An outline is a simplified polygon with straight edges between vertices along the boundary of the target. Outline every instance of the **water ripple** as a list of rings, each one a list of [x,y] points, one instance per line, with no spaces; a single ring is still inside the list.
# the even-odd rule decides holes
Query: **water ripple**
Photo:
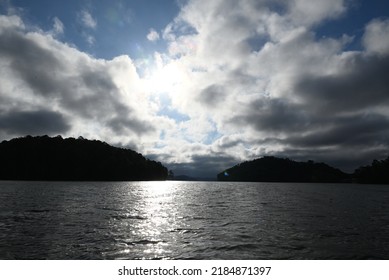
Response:
[[[203,182],[81,182],[0,182],[0,259],[7,259],[389,259],[389,188],[374,186],[322,184],[233,183]]]

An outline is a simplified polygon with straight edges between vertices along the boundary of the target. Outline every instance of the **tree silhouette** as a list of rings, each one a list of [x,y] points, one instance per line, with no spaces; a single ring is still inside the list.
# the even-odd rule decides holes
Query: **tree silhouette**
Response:
[[[374,160],[371,165],[365,166],[363,166],[355,170],[354,174],[354,178],[357,182],[361,183],[384,184],[389,184],[389,157],[384,160]]]
[[[241,181],[264,182],[344,182],[349,180],[349,175],[344,173],[338,169],[329,166],[323,163],[316,163],[312,161],[304,162],[298,162],[288,159],[267,156],[256,160],[244,162],[226,170],[218,174],[217,178],[221,181]]]
[[[108,181],[129,180],[165,180],[167,177],[167,169],[159,162],[152,161],[145,158],[140,154],[134,151],[127,149],[113,147],[104,142],[93,140],[88,140],[81,137],[77,139],[73,138],[64,139],[60,136],[52,138],[48,136],[41,136],[35,137],[28,136],[21,138],[16,138],[9,141],[3,141],[0,145],[0,179],[7,180],[100,180]]]

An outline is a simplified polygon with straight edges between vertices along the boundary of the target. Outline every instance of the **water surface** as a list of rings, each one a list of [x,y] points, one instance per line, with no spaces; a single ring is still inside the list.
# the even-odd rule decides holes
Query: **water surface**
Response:
[[[0,259],[7,259],[389,259],[389,186],[338,184],[243,183],[213,182],[4,182],[0,183]]]

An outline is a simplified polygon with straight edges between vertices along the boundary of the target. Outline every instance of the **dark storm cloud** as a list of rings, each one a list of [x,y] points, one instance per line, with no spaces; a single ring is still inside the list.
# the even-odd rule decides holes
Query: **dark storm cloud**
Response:
[[[309,123],[307,116],[300,106],[292,103],[286,99],[261,99],[254,102],[248,106],[246,111],[241,114],[234,117],[230,120],[231,123],[240,126],[249,126],[260,132],[274,132],[272,133],[294,132],[303,130],[308,127]]]
[[[3,114],[0,114],[0,131],[4,131],[9,134],[33,134],[31,135],[50,134],[65,133],[71,128],[64,117],[60,114],[56,112],[44,110],[38,111],[15,111]]]
[[[351,112],[364,109],[373,106],[389,105],[389,81],[388,77],[389,69],[389,56],[377,55],[368,55],[359,53],[346,58],[341,68],[341,72],[335,75],[319,76],[307,76],[302,78],[298,81],[294,90],[296,94],[303,98],[304,102],[313,110],[322,113]]]
[[[358,148],[373,145],[389,145],[389,118],[385,116],[376,114],[362,114],[360,115],[356,115],[344,117],[336,117],[328,119],[327,128],[319,129],[313,132],[308,133],[299,137],[294,136],[286,139],[287,143],[296,147],[321,147],[336,146],[340,147],[345,146]],[[317,125],[325,126],[322,122]]]

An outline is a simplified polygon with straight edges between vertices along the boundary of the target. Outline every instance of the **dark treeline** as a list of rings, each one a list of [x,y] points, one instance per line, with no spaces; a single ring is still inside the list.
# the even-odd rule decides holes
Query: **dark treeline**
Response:
[[[161,163],[149,160],[145,158],[140,154],[134,151],[127,149],[113,147],[104,142],[93,140],[87,140],[81,137],[79,139],[71,138],[62,139],[61,135],[53,138],[46,136],[42,136],[34,137],[29,136],[21,138],[17,138],[0,143],[0,179],[5,180],[46,180],[115,181],[152,180],[165,180],[168,174],[167,170]]]
[[[268,157],[265,157],[251,161],[244,162],[222,172],[217,175],[218,180],[223,181],[281,182],[309,182],[336,183],[349,182],[369,184],[389,184],[389,158],[380,161],[374,160],[371,165],[361,167],[356,169],[353,174],[348,174],[343,172],[324,163],[316,163],[312,161],[304,162],[297,162],[286,158]]]
[[[353,175],[356,181],[360,183],[383,184],[389,184],[389,156],[387,159],[383,160],[374,160],[371,165],[365,166],[359,167],[361,168],[356,169]]]
[[[166,180],[168,176],[168,170],[161,163],[149,160],[137,152],[127,149],[113,147],[104,142],[93,140],[69,138],[64,139],[60,136],[52,138],[48,136],[29,136],[0,142],[0,180],[45,180],[116,181],[153,180]],[[355,170],[353,174],[345,173],[324,163],[317,163],[312,161],[298,162],[286,158],[264,157],[256,160],[241,163],[218,174],[216,178],[220,181],[267,182],[324,182],[329,183],[348,182],[382,184],[389,184],[389,157],[384,160],[374,160],[371,165],[363,166]],[[171,173],[169,179],[185,179]]]
[[[333,182],[345,182],[350,181],[350,176],[340,170],[323,163],[316,163],[312,161],[304,162],[298,162],[287,159],[272,157],[264,157],[262,158],[241,163],[218,174],[217,177],[219,181],[270,182],[324,182],[328,183]]]

